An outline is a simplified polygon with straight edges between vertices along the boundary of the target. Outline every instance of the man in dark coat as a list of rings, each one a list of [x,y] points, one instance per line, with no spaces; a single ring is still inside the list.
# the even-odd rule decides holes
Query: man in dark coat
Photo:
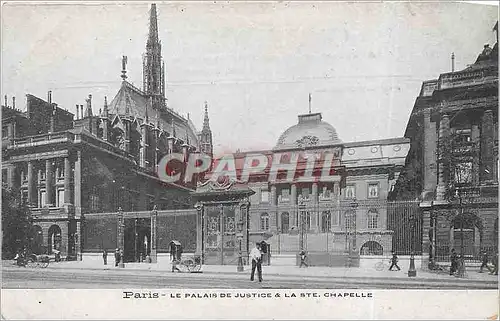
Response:
[[[458,256],[455,251],[456,250],[452,249],[450,259],[451,263],[450,270],[450,275],[452,275],[457,271],[458,265]]]
[[[389,268],[389,271],[392,271],[392,268],[395,267],[396,267],[399,272],[400,268],[397,264],[398,260],[399,260],[395,252],[392,252],[391,264]]]
[[[107,265],[107,258],[108,254],[106,249],[104,249],[103,252],[103,259],[104,265]]]
[[[479,273],[483,273],[483,269],[485,266],[490,273],[492,271],[488,265],[489,260],[488,255],[486,251],[483,251],[481,258],[482,264],[480,267],[480,269]]]
[[[117,248],[115,251],[114,255],[115,257],[115,267],[118,267],[119,262],[120,264],[121,257],[119,249]]]

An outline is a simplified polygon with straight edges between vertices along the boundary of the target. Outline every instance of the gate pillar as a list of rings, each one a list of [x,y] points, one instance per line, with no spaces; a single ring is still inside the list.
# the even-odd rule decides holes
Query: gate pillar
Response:
[[[151,213],[151,236],[150,240],[151,244],[151,248],[150,253],[151,263],[157,263],[157,217],[158,213],[157,210],[157,206],[155,205],[152,212]]]

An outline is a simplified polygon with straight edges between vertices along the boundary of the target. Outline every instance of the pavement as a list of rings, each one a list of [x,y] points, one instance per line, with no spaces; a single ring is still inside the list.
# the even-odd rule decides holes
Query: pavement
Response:
[[[279,276],[295,278],[302,278],[345,279],[360,280],[376,282],[432,282],[430,283],[441,282],[452,283],[457,285],[469,283],[495,285],[498,286],[498,276],[489,274],[488,272],[480,273],[478,268],[468,268],[465,278],[459,278],[451,276],[446,273],[439,273],[421,270],[417,269],[417,277],[408,277],[406,267],[402,267],[401,271],[378,271],[373,268],[320,267],[314,267],[300,268],[297,266],[267,266],[263,265],[263,275],[268,276]],[[83,261],[57,262],[51,262],[48,269],[85,270],[110,270],[133,271],[151,271],[171,273],[171,263],[125,263],[125,268],[115,267],[113,260],[107,265],[103,265],[102,261],[93,260]],[[217,275],[235,275],[250,274],[251,266],[244,266],[244,272],[237,272],[237,267],[234,265],[203,265],[200,271],[204,274]],[[11,261],[4,261],[4,264],[11,265]]]

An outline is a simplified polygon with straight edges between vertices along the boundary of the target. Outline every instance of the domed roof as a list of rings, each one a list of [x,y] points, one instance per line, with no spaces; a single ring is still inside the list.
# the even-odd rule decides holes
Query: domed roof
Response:
[[[328,123],[322,120],[321,113],[316,113],[312,114],[298,115],[298,124],[290,127],[286,130],[283,133],[279,138],[275,149],[300,148],[308,146],[319,146],[339,144],[342,143],[338,136],[334,127]]]

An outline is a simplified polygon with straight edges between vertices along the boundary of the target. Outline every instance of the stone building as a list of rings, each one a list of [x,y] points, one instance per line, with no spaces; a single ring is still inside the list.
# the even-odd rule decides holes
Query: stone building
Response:
[[[498,42],[492,47],[486,44],[473,64],[462,70],[443,73],[436,79],[423,82],[420,93],[415,102],[405,133],[411,144],[405,167],[399,178],[391,198],[396,199],[419,199],[421,208],[423,228],[422,232],[424,257],[433,261],[448,261],[451,248],[464,255],[466,260],[479,260],[480,250],[486,250],[491,253],[498,251]]]
[[[156,7],[153,3],[150,13],[149,35],[146,45],[143,70],[144,78],[142,91],[127,81],[127,57],[123,57],[120,90],[110,102],[95,103],[89,94],[85,105],[76,105],[76,115],[53,103],[51,91],[46,100],[28,94],[24,113],[15,107],[15,98],[9,107],[6,97],[2,110],[2,179],[30,206],[34,227],[32,238],[33,247],[41,251],[57,249],[70,257],[78,257],[82,251],[100,251],[104,248],[113,249],[117,246],[116,214],[119,209],[129,213],[144,211],[171,209],[184,209],[193,207],[190,194],[196,186],[196,180],[187,184],[171,184],[160,181],[157,176],[156,166],[160,158],[167,153],[182,153],[187,157],[193,151],[212,153],[212,140],[206,103],[203,129],[199,134],[190,119],[182,116],[169,107],[165,95],[165,73],[157,27]],[[126,257],[134,246],[145,247],[140,251],[147,254],[151,249],[150,225],[131,214],[124,233],[133,235],[125,238],[125,242],[134,242],[126,250]],[[100,215],[101,220],[91,220],[96,214]]]
[[[265,172],[250,179],[248,186],[256,193],[250,197],[249,237],[251,241],[264,240],[270,244],[272,253],[296,253],[301,249],[307,250],[312,255],[324,256],[316,259],[316,264],[327,264],[328,256],[336,254],[346,259],[345,253],[351,252],[363,255],[377,255],[388,254],[392,249],[394,231],[389,227],[388,214],[391,206],[387,201],[388,193],[393,187],[403,166],[409,147],[409,141],[404,138],[345,143],[340,140],[334,127],[323,120],[321,113],[311,113],[298,116],[298,123],[285,130],[278,140],[274,149],[263,151],[252,151],[234,154],[234,160],[238,180],[241,176],[246,157],[255,154],[263,154],[269,159]],[[276,180],[270,179],[273,173],[272,162],[276,154],[283,164],[290,164],[291,159],[298,155],[297,173],[291,182],[283,172],[276,173]],[[331,159],[330,171],[328,179],[320,179],[318,175],[303,175],[308,169],[308,162],[312,161],[311,173],[320,172],[326,159]],[[217,169],[217,161],[213,167]]]

